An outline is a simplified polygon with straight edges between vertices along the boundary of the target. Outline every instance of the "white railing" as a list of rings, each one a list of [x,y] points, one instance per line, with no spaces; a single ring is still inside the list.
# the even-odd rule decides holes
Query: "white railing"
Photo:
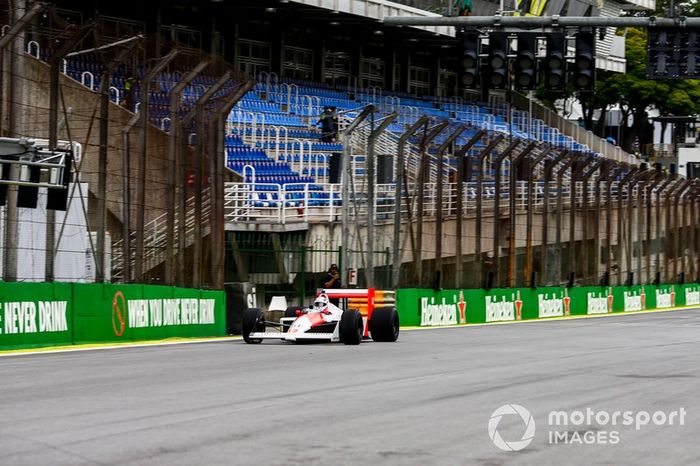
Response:
[[[340,220],[343,203],[340,184],[291,184],[287,185],[237,182],[226,183],[224,204],[225,220],[228,224],[247,223],[292,224],[296,222],[331,222]],[[488,215],[493,209],[496,196],[500,198],[500,212],[508,213],[510,198],[510,186],[508,180],[502,180],[499,191],[494,182],[490,180],[482,184],[482,212]],[[376,186],[375,210],[375,221],[379,223],[393,221],[396,205],[394,184],[380,184]],[[443,183],[442,209],[444,218],[457,215],[457,183]],[[366,222],[368,197],[364,190],[357,190],[350,198],[350,215],[360,223]],[[423,188],[424,200],[423,216],[427,218],[435,217],[437,210],[437,183],[426,183]],[[463,187],[463,216],[475,215],[477,203],[477,182],[466,182]],[[406,196],[410,198],[414,219],[417,214],[417,185],[410,182],[402,196],[401,205],[402,216],[408,216]],[[528,207],[528,186],[526,181],[516,181],[516,210],[523,213]],[[533,183],[532,207],[537,211],[542,210],[546,193],[544,181]],[[571,182],[563,182],[561,190],[561,205],[568,210],[571,206]],[[559,194],[556,183],[549,184],[549,210],[555,211]],[[593,210],[595,202],[595,182],[588,182],[588,207]],[[575,202],[577,209],[583,206],[583,182],[578,181]],[[629,187],[625,186],[621,194],[624,201],[637,195],[637,187],[630,193]],[[606,205],[606,182],[600,182],[601,208]],[[618,182],[613,182],[611,188],[613,206],[617,206]]]

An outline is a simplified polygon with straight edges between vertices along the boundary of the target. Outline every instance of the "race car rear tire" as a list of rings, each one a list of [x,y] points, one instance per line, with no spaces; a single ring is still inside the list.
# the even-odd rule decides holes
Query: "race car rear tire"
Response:
[[[399,333],[399,315],[395,308],[380,308],[374,310],[368,325],[371,336],[374,341],[381,342],[394,342],[398,339]]]
[[[347,345],[359,345],[362,340],[363,332],[364,328],[361,314],[355,310],[344,310],[341,317],[339,331],[340,341]]]
[[[250,338],[250,334],[254,332],[265,332],[265,319],[263,309],[255,308],[247,308],[244,313],[242,324],[242,332],[244,341],[249,344],[258,344],[262,342],[262,339],[256,338]]]

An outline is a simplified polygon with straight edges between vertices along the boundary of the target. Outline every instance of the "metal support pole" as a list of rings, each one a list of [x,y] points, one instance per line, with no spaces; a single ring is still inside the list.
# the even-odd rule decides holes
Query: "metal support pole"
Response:
[[[150,83],[179,53],[177,49],[173,49],[164,57],[160,59],[146,74],[141,82],[141,102],[139,113],[134,116],[124,129],[125,135],[125,150],[129,150],[129,131],[136,123],[135,119],[138,119],[141,132],[140,137],[140,149],[137,153],[138,157],[136,163],[137,169],[136,204],[135,241],[135,259],[134,276],[136,281],[145,281],[143,264],[145,252],[144,247],[145,210],[145,190],[147,175],[148,131],[149,121]]]
[[[546,285],[549,283],[548,274],[547,259],[549,248],[548,240],[549,236],[549,203],[551,195],[550,188],[550,184],[553,178],[554,168],[570,153],[566,150],[563,150],[553,158],[545,161],[544,176],[544,194],[542,214],[542,244],[540,252],[540,273],[542,283]]]
[[[501,185],[501,171],[502,163],[506,158],[510,158],[511,154],[521,142],[518,138],[512,141],[509,145],[496,159],[494,163],[495,169],[495,192],[493,218],[493,248],[494,262],[493,267],[495,287],[500,287],[501,283],[500,276],[500,256],[499,251],[500,229],[500,220],[501,216],[500,209]],[[513,175],[512,171],[513,167],[511,165],[511,176]],[[510,196],[515,195],[511,191]]]
[[[409,138],[420,128],[426,125],[429,121],[429,117],[424,115],[417,120],[409,129],[400,136],[398,143],[395,183],[395,207],[394,218],[393,241],[393,251],[392,255],[393,259],[392,270],[392,288],[398,288],[400,281],[400,271],[402,260],[402,254],[400,248],[401,212],[403,184],[403,180],[405,168],[405,146]],[[408,190],[407,185],[404,189]]]
[[[695,185],[689,196],[687,208],[689,212],[688,237],[687,243],[690,251],[689,256],[689,265],[688,263],[690,280],[696,280],[696,258],[698,254],[698,251],[696,247],[696,223],[697,219],[696,210],[696,205],[698,193],[698,185]]]
[[[466,169],[465,164],[468,151],[486,134],[484,130],[480,130],[464,145],[454,153],[458,163],[457,173],[456,230],[455,261],[455,277],[454,288],[462,288],[463,262],[463,251],[462,244],[464,211],[464,182]],[[471,173],[468,174],[470,179]]]
[[[622,262],[624,236],[623,235],[623,192],[624,186],[634,179],[639,169],[638,167],[632,167],[628,173],[622,178],[618,184],[617,195],[618,195],[617,202],[617,222],[618,266],[617,281],[618,287],[624,283],[622,277],[623,275],[623,260]],[[628,203],[631,203],[631,190],[629,187],[626,193]]]
[[[443,143],[438,148],[436,155],[438,157],[437,174],[436,213],[435,236],[435,288],[442,289],[442,266],[443,240],[442,236],[443,210],[443,194],[444,184],[449,183],[449,179],[446,180],[444,176],[444,159],[446,150],[452,146],[457,138],[463,133],[466,128],[460,125],[453,133],[449,135]],[[455,241],[459,241],[458,237]]]
[[[368,226],[367,232],[368,236],[367,247],[367,261],[366,280],[368,288],[374,288],[374,259],[376,199],[376,195],[375,191],[376,185],[375,169],[376,165],[375,152],[375,144],[377,139],[398,116],[397,112],[393,112],[385,117],[381,122],[377,128],[372,130],[368,138],[367,146],[366,171],[368,186],[368,203],[367,214]]]
[[[575,163],[571,169],[570,192],[569,238],[569,245],[568,249],[569,257],[568,265],[567,269],[569,273],[573,273],[575,279],[576,277],[576,215],[577,193],[578,187],[577,182],[582,173],[585,168],[582,163],[579,167]],[[580,160],[584,163],[591,160]]]
[[[429,168],[427,152],[430,143],[449,125],[449,121],[444,120],[431,128],[425,133],[421,141],[420,150],[420,165],[417,182],[419,187],[417,211],[416,246],[414,253],[415,267],[415,277],[416,283],[420,286],[422,283],[422,262],[423,228],[423,222],[425,198],[425,181],[427,176],[429,180]]]
[[[254,85],[254,81],[249,79],[243,83],[213,112],[216,119],[216,126],[211,130],[216,139],[212,145],[213,150],[209,154],[210,203],[210,281],[213,289],[222,289],[224,284],[225,248],[225,242],[224,197],[225,193],[224,184],[224,168],[226,163],[225,142],[225,131],[227,118],[232,108]]]
[[[612,252],[612,209],[613,203],[612,184],[621,173],[623,169],[622,166],[615,166],[609,175],[606,185],[606,216],[605,233],[606,241],[605,254],[606,258],[605,262],[606,266],[606,270],[605,275],[609,285],[611,282],[611,276],[612,268],[611,270]]]
[[[482,242],[482,222],[483,200],[484,164],[485,160],[504,138],[504,136],[500,134],[493,138],[490,143],[482,150],[477,159],[477,167],[478,171],[477,176],[476,199],[475,232],[475,261],[478,265],[478,272],[479,282],[483,281],[483,261],[481,256]],[[478,287],[482,287],[482,283],[478,283]]]
[[[109,113],[109,87],[111,74],[109,69],[103,74],[100,93],[100,114],[99,137],[98,170],[96,203],[97,223],[96,256],[95,260],[96,270],[96,282],[105,282],[105,277],[104,260],[106,237],[106,219],[107,215],[106,202],[106,192],[108,139]]]
[[[664,179],[660,174],[656,178],[653,183],[647,186],[646,203],[646,252],[645,256],[646,278],[646,283],[648,284],[652,282],[651,256],[653,251],[652,242],[652,212],[653,202],[652,202],[654,191],[657,187]],[[656,221],[658,222],[658,217]]]
[[[630,181],[628,191],[627,218],[627,226],[628,236],[627,240],[626,269],[628,274],[633,273],[634,239],[635,229],[633,228],[634,220],[635,206],[640,204],[640,199],[639,195],[640,189],[637,190],[636,203],[635,201],[634,192],[635,186],[649,176],[649,172],[643,166],[634,178]],[[634,284],[634,279],[630,280],[630,284]],[[639,234],[639,230],[637,230],[637,237]]]
[[[557,255],[557,262],[558,266],[556,272],[557,279],[554,281],[558,284],[561,280],[561,265],[562,243],[562,224],[563,202],[563,177],[566,171],[570,169],[573,165],[579,159],[579,155],[572,155],[570,159],[563,163],[557,172],[557,189],[556,187],[557,200],[555,224],[555,251]],[[570,184],[574,183],[573,172],[570,177]]]
[[[600,252],[601,236],[600,231],[601,209],[602,202],[601,195],[601,183],[607,182],[611,174],[612,164],[611,160],[606,160],[600,169],[600,175],[594,186],[595,190],[595,203],[593,219],[593,258],[591,266],[585,271],[584,282],[587,283],[596,284],[596,280],[598,275],[601,255]]]
[[[534,187],[535,177],[534,175],[536,168],[549,154],[548,150],[544,150],[537,158],[532,161],[527,174],[527,196],[526,219],[526,255],[524,273],[524,283],[528,286],[532,287],[536,286],[536,281],[533,274],[533,252],[532,248],[533,238],[533,216],[534,205],[533,201],[534,195]],[[546,214],[543,209],[542,214],[544,217]]]
[[[607,161],[603,160],[599,160],[584,174],[581,177],[583,183],[582,216],[582,238],[581,242],[582,248],[582,259],[580,268],[581,272],[582,284],[587,286],[587,282],[589,267],[589,256],[590,258],[588,241],[589,235],[588,221],[589,213],[589,181],[592,177],[603,165]],[[572,263],[575,272],[577,260]],[[598,183],[598,179],[594,182]]]
[[[661,214],[662,210],[661,205],[661,194],[670,187],[675,180],[674,176],[670,176],[656,191],[656,239],[655,241],[656,245],[655,249],[656,253],[655,262],[655,277],[661,282],[661,248],[662,244],[661,237],[661,229],[662,219]]]
[[[679,272],[678,263],[679,257],[681,256],[680,251],[681,233],[683,226],[681,217],[679,214],[679,208],[686,190],[690,187],[691,181],[689,180],[684,180],[680,188],[674,192],[673,199],[673,206],[672,210],[673,220],[671,233],[673,238],[673,247],[668,249],[671,251],[672,261],[672,269],[673,273],[670,282],[674,283],[677,281]]]
[[[655,184],[656,172],[654,171],[648,171],[646,176],[641,181],[641,185],[638,189],[637,218],[637,242],[638,246],[637,265],[637,271],[638,283],[643,286],[644,282],[643,273],[643,264],[644,244],[647,232],[645,229],[646,225],[645,219],[646,211],[645,213],[646,202],[649,195],[648,183],[651,179],[652,185]]]
[[[196,118],[198,126],[193,167],[195,175],[195,185],[194,194],[195,198],[194,209],[193,236],[193,248],[192,287],[197,288],[202,287],[202,227],[203,223],[202,212],[202,204],[203,200],[202,193],[204,186],[203,180],[205,173],[202,164],[204,154],[206,131],[206,106],[214,95],[228,82],[231,76],[230,72],[226,72],[211,86],[207,89],[197,101],[194,107],[183,120],[182,125],[186,126],[192,119]],[[210,152],[209,157],[217,158],[216,143]],[[210,202],[214,200],[214,194],[210,184],[209,196]]]
[[[60,64],[65,55],[90,32],[94,29],[95,23],[89,22],[80,28],[57,49],[52,51],[52,55],[49,62],[50,70],[49,99],[49,149],[53,150],[57,148],[58,142],[58,119]],[[55,235],[55,211],[47,209],[46,232],[46,249],[45,280],[51,283],[54,279]]]
[[[518,170],[523,161],[536,146],[537,142],[532,142],[527,146],[515,157],[511,156],[509,183],[510,196],[509,197],[509,224],[508,247],[508,267],[507,271],[508,287],[516,287],[516,257],[515,253],[516,229],[517,174]]]
[[[181,81],[176,84],[170,92],[170,128],[168,140],[168,159],[171,169],[167,174],[167,236],[165,274],[165,284],[184,286],[185,280],[186,220],[186,192],[184,184],[184,175],[182,151],[180,144],[180,138],[181,121],[179,113],[181,93],[210,63],[210,59],[203,59]],[[177,215],[177,248],[176,245],[176,226],[175,221]],[[176,257],[172,254],[177,251]]]
[[[349,194],[350,178],[353,176],[351,164],[351,136],[353,132],[368,116],[376,111],[374,105],[367,105],[360,113],[340,134],[340,138],[343,146],[341,187],[342,203],[342,222],[341,241],[342,245],[341,254],[341,264],[345,269],[345,277],[349,268],[348,251],[348,247],[350,239],[349,215],[350,211],[350,192]]]

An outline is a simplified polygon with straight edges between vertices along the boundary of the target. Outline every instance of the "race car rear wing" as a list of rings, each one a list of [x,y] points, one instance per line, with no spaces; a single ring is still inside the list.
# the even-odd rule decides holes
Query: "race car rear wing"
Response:
[[[371,319],[373,311],[378,307],[395,307],[395,292],[386,290],[377,290],[374,288],[366,289],[318,289],[316,295],[324,294],[330,298],[348,299],[348,309],[357,309],[365,316],[367,322]],[[365,324],[365,336],[368,336],[368,326]]]

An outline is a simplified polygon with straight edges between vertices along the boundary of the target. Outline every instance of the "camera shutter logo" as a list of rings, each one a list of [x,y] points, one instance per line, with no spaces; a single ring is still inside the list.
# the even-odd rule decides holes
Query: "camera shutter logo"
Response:
[[[533,440],[535,433],[535,423],[534,419],[529,411],[521,405],[513,404],[508,404],[500,407],[494,411],[489,421],[488,428],[488,432],[491,439],[495,446],[504,451],[519,451],[527,447]],[[525,430],[520,440],[514,441],[504,441],[497,429],[502,417],[506,415],[519,415],[525,426]]]

